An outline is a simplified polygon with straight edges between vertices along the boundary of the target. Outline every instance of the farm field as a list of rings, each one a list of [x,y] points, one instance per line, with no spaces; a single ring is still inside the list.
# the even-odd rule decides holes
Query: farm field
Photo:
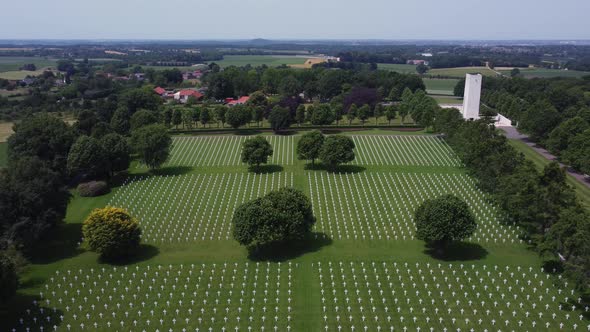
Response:
[[[311,56],[307,57],[301,56],[268,55],[226,55],[223,60],[217,61],[213,61],[217,64],[224,68],[230,66],[244,66],[249,64],[255,67],[256,66],[266,65],[269,66],[274,67],[282,65],[303,65],[308,58],[314,58]]]
[[[33,63],[38,69],[40,68],[54,66],[56,65],[57,61],[56,59],[37,57],[30,57],[8,56],[0,56],[0,72],[18,71],[23,65]]]
[[[447,68],[431,69],[425,74],[432,76],[439,76],[457,78],[464,78],[466,74],[471,73],[479,73],[485,76],[497,76],[497,73],[490,69],[486,67],[460,67],[456,68]]]
[[[401,73],[416,73],[416,67],[415,65],[407,64],[394,64],[382,63],[378,63],[377,65],[378,69],[385,70],[393,71]]]
[[[162,169],[152,173],[134,163],[127,178],[115,186],[110,194],[93,198],[81,198],[74,191],[65,222],[55,237],[39,244],[40,257],[34,259],[23,274],[22,286],[14,305],[0,313],[0,330],[36,331],[128,331],[322,331],[327,332],[404,331],[492,331],[503,330],[585,331],[590,322],[577,294],[567,282],[541,269],[539,257],[521,241],[517,227],[500,223],[495,207],[462,167],[454,153],[440,137],[422,134],[386,135],[387,131],[379,131],[380,135],[361,135],[357,132],[349,132],[355,142],[357,159],[332,174],[294,158],[298,136],[263,135],[278,153],[259,175],[248,171],[239,161],[239,146],[245,136],[176,136],[170,160]],[[249,254],[231,238],[233,210],[241,203],[286,185],[298,188],[310,198],[317,221],[311,237],[271,258]],[[423,200],[451,192],[465,199],[475,215],[479,228],[469,240],[451,249],[451,255],[441,260],[432,255],[421,241],[415,240],[414,211]],[[81,223],[92,209],[108,205],[124,207],[140,220],[144,253],[132,260],[111,265],[99,260],[96,254],[79,245]]]
[[[543,78],[564,77],[568,77],[579,78],[585,76],[590,75],[590,72],[571,70],[548,69],[540,68],[521,68],[520,71],[522,76],[526,78]],[[505,75],[510,76],[510,70],[501,70],[499,71]]]
[[[431,94],[440,95],[453,95],[453,91],[455,86],[459,80],[457,79],[443,79],[427,78],[423,78],[424,84],[425,84],[427,93]]]

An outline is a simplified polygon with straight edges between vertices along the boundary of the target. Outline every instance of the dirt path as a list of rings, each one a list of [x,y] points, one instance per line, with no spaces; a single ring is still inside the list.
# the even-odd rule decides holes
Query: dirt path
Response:
[[[548,160],[557,161],[557,158],[549,152],[543,148],[537,145],[528,138],[528,136],[517,131],[516,127],[497,127],[502,130],[503,130],[507,138],[516,140],[520,140],[526,144],[539,154]],[[566,167],[566,172],[577,180],[581,183],[590,188],[590,183],[583,174],[579,173],[566,165],[562,163],[558,163],[563,167]]]

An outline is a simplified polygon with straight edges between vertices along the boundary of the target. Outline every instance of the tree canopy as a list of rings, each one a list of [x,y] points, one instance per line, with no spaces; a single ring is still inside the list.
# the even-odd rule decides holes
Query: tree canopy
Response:
[[[172,141],[167,129],[162,125],[155,124],[142,127],[132,132],[131,140],[133,149],[139,156],[142,162],[152,169],[158,168],[165,163],[169,156],[170,148]]]
[[[329,170],[335,170],[338,166],[338,165],[352,161],[355,157],[354,151],[355,145],[353,141],[350,137],[339,135],[333,135],[326,138],[320,152],[319,157]]]
[[[312,160],[312,166],[315,162],[315,159],[319,158],[322,147],[324,143],[324,137],[322,133],[318,131],[313,131],[303,134],[297,144],[297,155],[299,159],[304,160]]]
[[[310,201],[302,192],[292,188],[283,188],[249,202],[242,204],[235,210],[232,221],[233,226],[233,236],[236,241],[250,249],[259,249],[270,245],[282,243],[286,241],[303,240],[310,232],[315,222]]]
[[[94,209],[83,223],[82,229],[84,238],[91,250],[99,253],[102,258],[111,259],[118,259],[134,253],[139,248],[141,232],[138,221],[123,209],[108,206],[101,209]]]
[[[258,170],[261,164],[267,163],[268,158],[273,155],[273,150],[270,144],[264,137],[260,136],[255,137],[251,138],[244,141],[241,154],[241,161]]]

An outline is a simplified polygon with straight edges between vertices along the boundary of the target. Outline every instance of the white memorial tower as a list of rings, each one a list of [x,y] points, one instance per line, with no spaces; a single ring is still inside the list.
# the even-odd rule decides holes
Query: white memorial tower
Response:
[[[482,74],[466,74],[465,88],[464,92],[463,111],[463,118],[467,120],[475,120],[479,119],[480,100],[482,80]]]

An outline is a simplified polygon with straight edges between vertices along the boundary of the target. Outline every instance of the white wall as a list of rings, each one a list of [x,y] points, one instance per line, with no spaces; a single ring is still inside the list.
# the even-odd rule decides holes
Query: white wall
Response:
[[[482,78],[482,74],[476,74],[474,75],[470,74],[466,74],[466,79],[464,95],[463,108],[463,115],[464,119],[474,119],[474,120],[479,118],[480,101]]]

